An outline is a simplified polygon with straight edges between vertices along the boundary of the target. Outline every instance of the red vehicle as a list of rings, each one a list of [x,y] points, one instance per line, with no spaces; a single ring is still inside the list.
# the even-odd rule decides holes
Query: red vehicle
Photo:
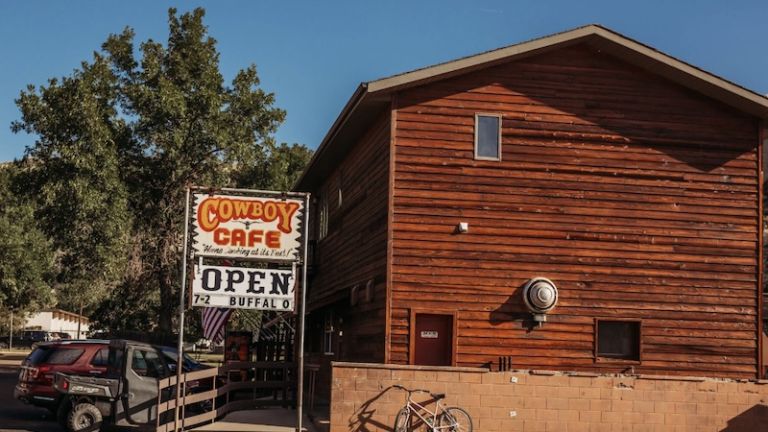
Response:
[[[60,372],[77,375],[103,376],[107,369],[109,341],[105,340],[63,340],[61,341],[43,342],[36,345],[34,349],[22,363],[18,381],[14,391],[14,397],[26,403],[47,408],[53,412],[57,412],[62,397],[53,387],[53,378],[55,373]]]

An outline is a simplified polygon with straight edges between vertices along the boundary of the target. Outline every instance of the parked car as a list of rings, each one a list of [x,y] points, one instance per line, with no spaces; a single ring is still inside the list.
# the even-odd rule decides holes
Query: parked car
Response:
[[[156,405],[158,397],[158,380],[172,375],[175,368],[170,367],[178,357],[176,349],[126,340],[112,340],[109,345],[107,373],[102,377],[80,376],[59,372],[55,374],[54,387],[63,396],[62,407],[65,426],[69,432],[79,432],[83,431],[96,432],[104,425],[141,428],[154,427],[157,417]],[[182,370],[187,371],[209,368],[185,355],[182,364]],[[212,383],[212,377],[186,386],[192,394],[210,389],[204,382]],[[167,400],[173,396],[172,387],[163,391],[162,399]],[[211,407],[199,402],[196,408],[207,412]]]
[[[53,387],[53,378],[55,373],[60,372],[78,375],[103,376],[107,369],[108,353],[108,340],[67,340],[66,341],[39,342],[22,363],[17,385],[14,390],[14,397],[26,403],[46,408],[56,413],[59,409],[62,397]]]
[[[50,332],[42,330],[24,330],[21,334],[21,345],[30,347],[36,343],[50,341],[54,340],[54,338]]]
[[[55,413],[60,422],[64,425],[69,407],[61,402],[65,399],[53,387],[53,376],[59,372],[69,375],[104,377],[107,371],[110,340],[87,340],[63,340],[38,343],[23,362],[16,387],[14,391],[14,397],[26,403],[46,408]],[[171,347],[153,346],[158,352],[162,353],[164,361],[170,373],[175,373],[177,354],[177,350]],[[204,369],[209,367],[184,354],[183,358],[182,371],[186,372]],[[191,381],[187,387],[195,391],[204,391],[211,388],[213,384],[212,379],[197,381]]]
[[[63,332],[52,332],[51,334],[55,341],[56,340],[68,340],[72,339],[71,335],[69,333]]]

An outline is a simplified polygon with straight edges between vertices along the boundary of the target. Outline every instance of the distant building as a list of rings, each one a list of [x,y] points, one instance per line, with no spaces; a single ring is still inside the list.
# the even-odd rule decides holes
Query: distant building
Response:
[[[24,328],[30,330],[42,330],[52,332],[61,332],[69,334],[73,338],[78,338],[78,321],[80,324],[80,338],[84,338],[89,330],[90,322],[88,318],[77,314],[59,309],[48,309],[32,314],[27,319]]]

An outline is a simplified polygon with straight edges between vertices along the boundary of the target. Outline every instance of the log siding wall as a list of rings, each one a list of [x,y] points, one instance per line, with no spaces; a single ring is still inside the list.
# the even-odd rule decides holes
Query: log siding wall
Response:
[[[312,314],[310,322],[314,327],[323,326],[323,307],[333,306],[336,321],[341,317],[343,322],[336,324],[342,332],[341,343],[335,342],[340,352],[335,353],[334,359],[345,360],[384,361],[386,285],[386,251],[388,200],[390,127],[389,112],[385,112],[344,158],[320,187],[313,192],[316,203],[326,197],[328,201],[328,235],[317,242],[314,262],[315,274],[309,283],[308,302]],[[322,327],[307,330],[315,338],[322,338]],[[373,284],[373,295],[366,299],[365,290],[370,280]],[[357,304],[351,305],[351,291],[357,287]],[[320,218],[315,217],[315,233]],[[341,189],[341,204],[339,204],[339,189]],[[317,203],[314,214],[319,215]],[[310,342],[310,347],[318,344]]]
[[[479,366],[511,355],[513,368],[619,371],[632,366],[638,373],[752,377],[756,376],[758,253],[758,120],[584,46],[575,46],[406,90],[397,93],[394,152],[391,272],[390,363],[408,363],[409,309],[458,310],[457,366]],[[594,355],[595,319],[642,319],[642,363],[600,362]],[[551,278],[561,291],[559,303],[543,327],[531,330],[520,295],[520,287],[534,275]],[[474,114],[478,112],[502,114],[502,162],[473,159]],[[469,233],[455,235],[454,228],[461,221],[469,222]]]

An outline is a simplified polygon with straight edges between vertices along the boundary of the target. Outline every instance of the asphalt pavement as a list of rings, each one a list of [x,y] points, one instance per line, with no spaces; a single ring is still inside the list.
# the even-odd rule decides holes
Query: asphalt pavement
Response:
[[[19,432],[23,431],[36,432],[62,432],[63,430],[57,423],[54,416],[48,410],[25,404],[13,398],[13,390],[17,380],[19,368],[0,366],[0,431],[4,432],[9,431]]]

